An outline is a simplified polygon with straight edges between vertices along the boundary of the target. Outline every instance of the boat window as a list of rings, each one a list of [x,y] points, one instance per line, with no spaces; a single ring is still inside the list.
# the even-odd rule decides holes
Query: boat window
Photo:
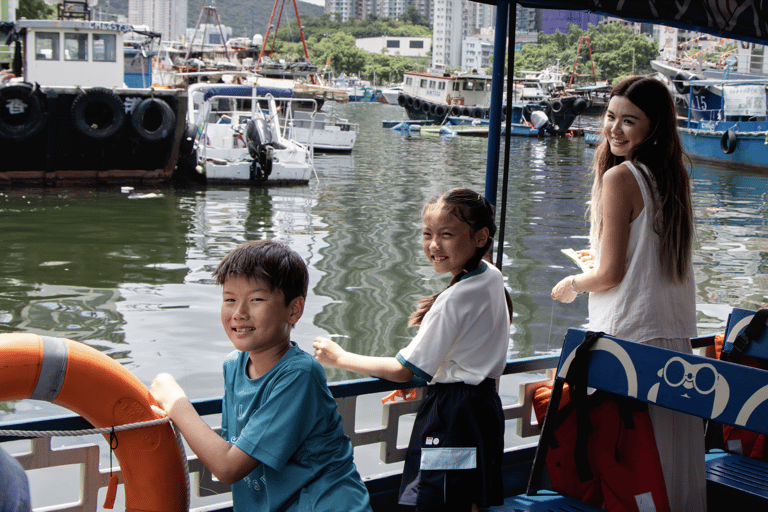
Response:
[[[87,49],[88,43],[88,34],[72,33],[64,33],[64,61],[87,61],[88,59]]]
[[[438,89],[441,90],[445,90],[446,86],[446,83],[444,82],[440,82],[438,85]]]
[[[459,82],[453,82],[453,88],[452,86],[453,91],[458,91],[460,90],[460,86]]]
[[[436,81],[434,80],[430,80],[429,83],[429,88],[431,89],[435,89],[436,85]]]
[[[116,62],[116,36],[113,34],[94,34],[92,43],[93,47],[92,54],[93,52],[93,61],[110,62]]]
[[[406,80],[406,85],[412,85],[413,83],[413,79],[411,77],[407,77]]]
[[[467,91],[472,91],[474,86],[474,82],[472,81],[466,81],[465,80],[463,89]]]
[[[422,79],[420,82],[420,87],[422,88],[426,88],[427,86],[427,79]]]
[[[59,33],[37,32],[35,35],[35,50],[36,60],[59,60]]]

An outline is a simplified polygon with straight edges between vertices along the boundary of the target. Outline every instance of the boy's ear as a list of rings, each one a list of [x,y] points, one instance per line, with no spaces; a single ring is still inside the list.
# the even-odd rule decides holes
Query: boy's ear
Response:
[[[298,296],[289,303],[290,317],[291,324],[295,324],[299,320],[303,314],[304,307],[305,303],[305,298],[301,296]]]

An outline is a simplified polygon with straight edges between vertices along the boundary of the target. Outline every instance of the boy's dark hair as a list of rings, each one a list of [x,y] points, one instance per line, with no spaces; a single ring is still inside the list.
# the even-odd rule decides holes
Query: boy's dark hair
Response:
[[[306,298],[309,280],[307,267],[302,258],[285,244],[271,240],[260,240],[248,242],[239,246],[227,255],[216,268],[213,275],[219,285],[223,285],[226,280],[233,276],[241,276],[253,279],[261,279],[267,282],[273,290],[278,288],[283,292],[286,306],[295,298],[300,296]]]

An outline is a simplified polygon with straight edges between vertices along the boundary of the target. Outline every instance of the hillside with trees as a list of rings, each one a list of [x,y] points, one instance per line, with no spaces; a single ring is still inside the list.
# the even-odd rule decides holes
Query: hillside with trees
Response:
[[[515,64],[516,76],[520,76],[522,70],[531,71],[539,71],[559,64],[561,70],[572,71],[580,39],[588,36],[597,80],[607,80],[611,83],[616,83],[625,76],[652,72],[650,61],[656,57],[658,50],[658,42],[641,34],[635,34],[628,28],[616,23],[601,22],[596,26],[590,25],[587,31],[582,30],[575,25],[569,24],[567,33],[557,32],[551,35],[540,35],[538,44],[527,44],[515,52]],[[589,50],[587,44],[583,41],[576,69],[576,75],[592,75],[592,65],[589,60]],[[588,80],[581,80],[585,83],[592,83]]]

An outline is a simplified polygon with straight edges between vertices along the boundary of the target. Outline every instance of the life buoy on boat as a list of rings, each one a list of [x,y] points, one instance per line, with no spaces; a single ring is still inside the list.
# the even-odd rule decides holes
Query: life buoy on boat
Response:
[[[95,427],[102,428],[158,419],[163,417],[150,408],[157,403],[141,381],[116,361],[87,345],[62,338],[43,337],[32,333],[0,334],[0,401],[27,399],[43,400],[65,407],[80,415]],[[163,424],[116,432],[117,443],[114,452],[120,463],[125,491],[125,510],[153,512],[189,511],[188,477],[183,452],[169,423]]]
[[[46,123],[48,115],[43,110],[43,106],[35,85],[27,83],[0,86],[0,136],[16,141],[23,140],[41,131]]]
[[[98,140],[106,139],[117,133],[123,124],[125,116],[123,105],[119,97],[111,90],[104,88],[97,87],[85,91],[76,97],[72,103],[71,114],[75,128],[84,135],[90,138]]]
[[[731,154],[735,151],[738,141],[738,139],[734,131],[730,129],[723,133],[720,141],[721,149],[724,154]]]

